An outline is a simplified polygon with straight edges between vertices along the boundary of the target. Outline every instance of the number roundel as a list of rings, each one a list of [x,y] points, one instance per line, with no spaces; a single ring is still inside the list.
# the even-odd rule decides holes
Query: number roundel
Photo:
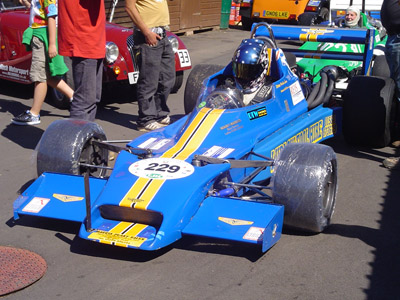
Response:
[[[162,180],[169,179],[177,179],[189,176],[194,172],[194,167],[190,164],[184,161],[176,159],[170,158],[150,158],[148,159],[140,160],[132,164],[129,168],[129,172],[139,177],[151,179],[158,179]]]

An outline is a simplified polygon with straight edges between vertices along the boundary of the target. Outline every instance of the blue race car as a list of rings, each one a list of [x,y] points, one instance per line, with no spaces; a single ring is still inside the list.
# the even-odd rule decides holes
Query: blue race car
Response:
[[[310,109],[304,91],[306,84],[291,69],[282,50],[277,48],[270,25],[262,23],[253,28],[250,39],[245,40],[240,47],[256,48],[261,45],[264,63],[267,54],[269,62],[263,74],[268,77],[268,84],[262,85],[250,100],[243,97],[236,85],[244,85],[239,75],[247,68],[233,62],[224,67],[199,66],[192,71],[186,85],[185,106],[188,114],[171,125],[143,135],[123,146],[108,141],[102,128],[94,122],[66,119],[53,122],[44,133],[37,147],[37,169],[39,177],[14,201],[14,219],[27,215],[81,222],[79,236],[84,239],[111,245],[146,250],[155,250],[169,245],[187,235],[208,237],[254,244],[265,252],[280,239],[283,225],[299,230],[317,233],[322,232],[330,223],[336,202],[337,180],[337,162],[335,153],[329,146],[318,144],[340,132],[341,108],[319,104]],[[119,152],[113,168],[107,166],[108,151]],[[236,51],[234,57],[240,57],[245,51]]]

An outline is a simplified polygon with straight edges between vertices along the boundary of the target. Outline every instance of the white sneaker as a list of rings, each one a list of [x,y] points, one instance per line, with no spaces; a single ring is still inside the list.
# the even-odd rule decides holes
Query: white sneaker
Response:
[[[154,122],[148,123],[148,124],[144,126],[139,126],[138,124],[138,130],[144,132],[151,131],[165,127],[165,125],[161,124],[156,121],[152,121]]]
[[[165,125],[169,125],[171,122],[171,120],[168,114],[167,116],[162,119],[163,120],[158,121],[160,124]]]

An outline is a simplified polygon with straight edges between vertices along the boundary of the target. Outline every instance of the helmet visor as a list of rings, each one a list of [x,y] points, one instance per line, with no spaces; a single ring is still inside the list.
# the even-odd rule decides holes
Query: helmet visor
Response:
[[[250,86],[252,82],[258,78],[262,73],[263,71],[263,67],[259,64],[246,64],[234,62],[233,61],[232,66],[234,75],[238,82],[242,87],[242,88],[246,88]]]

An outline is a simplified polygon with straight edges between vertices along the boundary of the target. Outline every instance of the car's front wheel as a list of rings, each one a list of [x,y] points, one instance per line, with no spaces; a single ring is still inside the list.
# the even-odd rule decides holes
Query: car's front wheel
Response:
[[[62,119],[52,122],[42,136],[37,147],[37,174],[39,175],[45,172],[51,172],[77,175],[81,175],[88,171],[91,176],[101,177],[105,174],[105,170],[100,168],[83,166],[83,164],[106,166],[108,161],[108,150],[101,148],[91,142],[97,140],[101,141],[106,140],[106,136],[102,128],[96,123],[83,120],[66,119]]]

